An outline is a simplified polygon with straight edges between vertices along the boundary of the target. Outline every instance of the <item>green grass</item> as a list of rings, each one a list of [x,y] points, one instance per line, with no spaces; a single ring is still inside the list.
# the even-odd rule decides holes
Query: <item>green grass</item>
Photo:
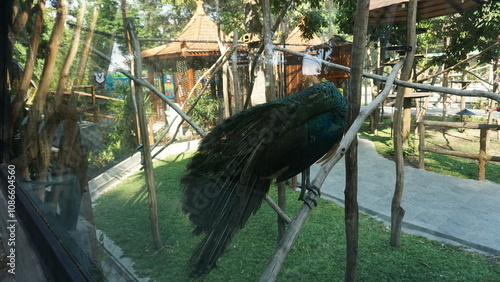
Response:
[[[199,238],[191,235],[192,227],[187,217],[181,211],[181,202],[182,194],[178,184],[180,175],[183,172],[190,155],[180,155],[163,161],[155,161],[155,172],[157,187],[159,226],[163,243],[166,247],[158,252],[154,250],[150,232],[147,195],[142,172],[130,177],[98,199],[94,212],[97,227],[102,230],[124,251],[124,255],[133,259],[135,268],[140,276],[149,277],[157,281],[186,281],[184,265]],[[390,235],[389,230],[380,222],[363,214],[360,218],[359,255],[357,281],[500,281],[500,266],[497,261],[479,254],[463,251],[457,247],[432,241],[419,236],[402,234],[402,245],[396,249],[388,245]],[[345,254],[344,210],[337,205],[320,199],[318,207],[312,211],[288,257],[278,278],[279,281],[340,281],[344,280]],[[228,250],[219,261],[218,266],[206,277],[206,281],[257,281],[275,250],[277,239],[276,214],[264,203],[261,209],[249,220],[244,229],[238,233],[230,244]],[[287,190],[288,212],[292,216],[302,202],[297,201],[298,192]],[[275,198],[275,189],[271,187],[271,196]]]

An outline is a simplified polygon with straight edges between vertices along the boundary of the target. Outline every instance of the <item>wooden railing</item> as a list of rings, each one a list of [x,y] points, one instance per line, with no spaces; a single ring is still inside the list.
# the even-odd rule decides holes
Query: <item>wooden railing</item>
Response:
[[[115,98],[99,95],[95,93],[95,87],[92,85],[80,85],[72,87],[72,91],[66,91],[62,93],[65,95],[70,95],[73,93],[80,96],[92,98],[90,102],[91,106],[85,107],[78,107],[77,111],[83,115],[93,117],[93,123],[100,123],[100,118],[116,119],[114,115],[105,114],[101,113],[100,104],[96,101],[100,100],[124,102],[123,100]],[[81,91],[77,91],[76,89],[89,89],[91,93]],[[49,91],[49,93],[55,93],[55,91]]]
[[[465,158],[476,159],[479,161],[478,168],[478,180],[485,180],[486,168],[486,162],[489,161],[500,162],[500,156],[494,156],[486,154],[487,144],[487,132],[490,130],[500,130],[500,125],[471,123],[465,122],[447,122],[423,120],[423,121],[418,122],[419,132],[419,169],[425,169],[424,160],[424,152],[432,152],[432,153],[448,155]],[[475,153],[433,148],[425,147],[425,134],[426,126],[440,126],[465,129],[480,129],[480,138],[479,153]]]

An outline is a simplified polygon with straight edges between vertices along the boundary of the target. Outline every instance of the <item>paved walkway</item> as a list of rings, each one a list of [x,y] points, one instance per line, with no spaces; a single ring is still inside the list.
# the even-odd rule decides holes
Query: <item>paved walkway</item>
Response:
[[[463,245],[472,249],[491,254],[500,255],[500,184],[484,181],[468,180],[438,174],[405,166],[405,187],[401,206],[406,210],[403,228],[404,232],[423,235],[432,239]],[[390,209],[395,183],[395,163],[379,155],[375,150],[371,141],[359,137],[358,162],[359,174],[358,191],[358,201],[361,211],[370,215],[378,217],[386,222],[390,222]],[[342,159],[333,169],[322,188],[322,197],[342,203],[344,198],[345,176],[344,160]],[[311,168],[311,177],[315,175],[320,165],[316,165]]]

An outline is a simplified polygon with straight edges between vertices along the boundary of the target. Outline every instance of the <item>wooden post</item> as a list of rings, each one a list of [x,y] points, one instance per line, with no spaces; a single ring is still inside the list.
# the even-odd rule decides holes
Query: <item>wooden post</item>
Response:
[[[143,146],[142,151],[144,162],[144,168],[146,184],[148,191],[148,200],[150,211],[150,221],[153,240],[155,249],[158,250],[163,248],[159,232],[157,209],[157,200],[156,195],[154,173],[151,155],[147,121],[144,106],[144,97],[141,85],[137,85],[136,89],[137,113],[139,124],[139,128]],[[140,48],[133,22],[133,17],[124,19],[126,25],[125,27],[131,41],[134,57],[133,58],[133,69],[135,77],[141,77],[142,68]]]
[[[228,84],[228,67],[227,62],[224,62],[222,69],[222,88],[224,104],[224,119],[230,118],[231,114],[231,102]],[[221,48],[221,56],[226,51],[224,47],[222,50]]]
[[[488,130],[487,128],[481,128],[480,131],[480,147],[478,159],[479,162],[478,167],[478,180],[483,181],[485,180],[486,168],[486,158],[485,160],[486,153]]]
[[[280,209],[284,212],[286,211],[286,190],[285,183],[280,181],[277,185],[278,189],[278,205]],[[278,221],[277,219],[278,229],[278,244],[284,236],[284,235],[286,231],[286,226],[287,222],[280,216],[278,214]]]
[[[420,122],[419,122],[418,126],[419,138],[419,169],[425,169],[425,162],[424,164],[425,153],[423,149],[425,146],[425,127],[424,123]]]
[[[272,38],[273,32],[271,29],[271,15],[270,0],[262,0],[263,20],[263,26],[264,52],[264,60],[265,84],[266,98],[266,102],[272,101],[276,99],[276,93],[274,75],[274,67],[273,63],[274,63],[273,57],[274,51],[272,42]]]
[[[398,88],[396,103],[396,113],[394,117],[394,147],[396,159],[396,178],[395,189],[391,207],[391,237],[390,242],[391,246],[400,246],[400,237],[402,222],[405,212],[401,205],[401,201],[404,188],[404,167],[403,144],[404,137],[402,112],[405,93],[410,89],[406,88]],[[410,0],[408,4],[407,35],[407,45],[411,47],[411,49],[407,54],[406,58],[400,78],[403,80],[410,80],[416,46],[416,18],[417,0]]]
[[[346,153],[345,160],[346,174],[345,193],[345,221],[346,243],[346,262],[345,281],[356,281],[358,249],[359,225],[359,210],[357,198],[358,184],[358,142],[356,137],[354,137],[351,144]],[[366,49],[367,33],[369,6],[369,0],[358,0],[354,24],[354,34],[351,58],[351,74],[347,90],[347,96],[348,108],[346,120],[346,128],[349,129],[355,121],[360,112],[362,84],[362,79]]]

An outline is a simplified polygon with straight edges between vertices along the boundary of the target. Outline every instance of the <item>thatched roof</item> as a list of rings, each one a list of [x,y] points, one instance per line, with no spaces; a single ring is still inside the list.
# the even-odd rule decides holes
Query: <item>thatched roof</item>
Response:
[[[197,8],[196,12],[174,42],[170,42],[163,45],[142,51],[142,57],[146,60],[155,60],[182,56],[186,57],[191,56],[202,56],[219,55],[219,47],[217,43],[217,26],[206,14],[203,7],[203,1],[197,1]],[[229,39],[228,36],[221,32],[221,40],[225,41]]]
[[[308,46],[314,45],[318,45],[323,43],[316,35],[311,39],[310,40],[306,40],[302,38],[302,33],[299,28],[298,26],[294,28],[285,41],[285,44],[287,44],[286,48],[295,51],[301,52],[305,50]]]

